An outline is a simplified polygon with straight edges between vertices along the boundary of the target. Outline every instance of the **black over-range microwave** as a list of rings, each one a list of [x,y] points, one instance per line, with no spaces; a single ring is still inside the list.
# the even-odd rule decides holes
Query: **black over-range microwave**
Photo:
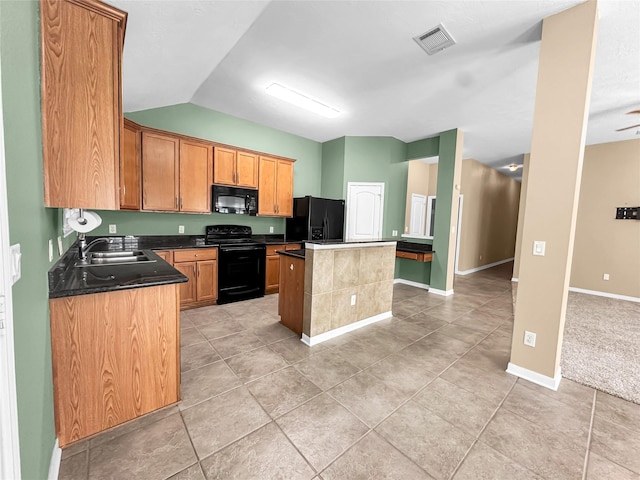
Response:
[[[241,214],[255,216],[258,210],[258,194],[257,190],[217,185],[212,185],[212,212],[231,214]]]

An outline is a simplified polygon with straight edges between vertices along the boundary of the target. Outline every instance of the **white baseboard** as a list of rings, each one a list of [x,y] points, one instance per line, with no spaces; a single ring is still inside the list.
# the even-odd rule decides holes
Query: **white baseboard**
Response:
[[[585,289],[574,287],[569,287],[569,291],[573,292],[586,294],[622,300],[633,302],[640,303],[640,298],[636,297],[629,296],[610,293]]]
[[[392,312],[388,311],[341,327],[310,337],[303,333],[301,337],[301,341],[308,346],[313,346],[363,327],[377,322],[392,317]]]
[[[429,293],[430,293],[441,296],[449,296],[454,294],[454,290],[453,289],[447,290],[442,290],[433,288],[429,288]]]
[[[506,259],[495,262],[478,267],[471,269],[463,271],[456,271],[455,273],[459,275],[466,275],[497,266],[514,260],[514,256],[510,258]]]
[[[531,382],[552,390],[557,391],[561,380],[561,370],[559,366],[554,378],[549,377],[528,369],[521,367],[509,362],[506,372]]]
[[[58,439],[56,438],[53,449],[51,457],[49,471],[48,476],[48,480],[57,480],[58,478],[61,460],[62,451],[59,446]]]
[[[404,284],[415,287],[428,290],[430,285],[426,284],[412,281],[400,278],[396,278],[398,279],[394,279],[394,284]]]
[[[511,281],[514,282],[519,282],[519,278],[515,277],[512,277]]]

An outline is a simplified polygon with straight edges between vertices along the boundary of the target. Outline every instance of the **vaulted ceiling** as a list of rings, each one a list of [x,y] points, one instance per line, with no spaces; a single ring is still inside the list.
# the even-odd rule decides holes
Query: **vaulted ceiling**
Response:
[[[123,100],[125,112],[189,102],[322,142],[346,135],[393,136],[408,143],[456,127],[465,132],[464,154],[497,169],[519,159],[530,147],[542,19],[582,2],[574,0],[511,0],[335,1],[313,0],[270,1],[172,0],[117,0],[109,2],[129,13],[124,53]],[[587,140],[591,144],[637,138],[635,129],[617,133],[616,129],[640,123],[640,115],[625,115],[628,110],[640,108],[640,2],[633,0],[599,0],[600,20]],[[342,111],[338,118],[328,119],[290,105],[266,94],[265,88],[276,81]],[[412,39],[442,22],[458,44],[432,56],[427,55]]]

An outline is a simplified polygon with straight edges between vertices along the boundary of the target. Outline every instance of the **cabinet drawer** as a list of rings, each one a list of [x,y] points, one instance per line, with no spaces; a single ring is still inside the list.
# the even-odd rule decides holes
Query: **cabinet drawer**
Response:
[[[174,250],[173,254],[174,263],[205,260],[213,260],[217,259],[217,248],[200,248],[196,249]]]
[[[275,255],[277,251],[281,251],[286,249],[286,245],[267,245],[266,248],[266,255],[268,256]]]
[[[170,264],[172,265],[173,263],[173,252],[170,250],[154,250],[154,252],[164,260]]]
[[[417,253],[400,251],[396,251],[396,257],[401,258],[423,262],[432,262],[433,253]]]
[[[302,248],[302,245],[300,244],[288,244],[285,246],[285,250],[297,250]]]

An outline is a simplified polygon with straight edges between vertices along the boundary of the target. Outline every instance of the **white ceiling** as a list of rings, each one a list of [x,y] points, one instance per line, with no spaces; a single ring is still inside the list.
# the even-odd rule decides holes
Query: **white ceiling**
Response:
[[[117,0],[109,2],[129,13],[124,53],[123,100],[125,112],[189,102],[322,142],[346,135],[391,136],[409,143],[457,127],[465,132],[464,155],[496,168],[521,160],[520,154],[529,152],[542,19],[582,2],[574,0],[321,1]],[[616,133],[614,129],[640,123],[640,115],[624,115],[628,110],[640,108],[640,2],[636,0],[599,0],[600,20],[587,143],[592,144],[636,138],[636,129]],[[343,112],[338,118],[328,119],[289,105],[266,94],[264,89],[274,81],[311,96]],[[442,22],[458,44],[430,57],[411,39]]]

